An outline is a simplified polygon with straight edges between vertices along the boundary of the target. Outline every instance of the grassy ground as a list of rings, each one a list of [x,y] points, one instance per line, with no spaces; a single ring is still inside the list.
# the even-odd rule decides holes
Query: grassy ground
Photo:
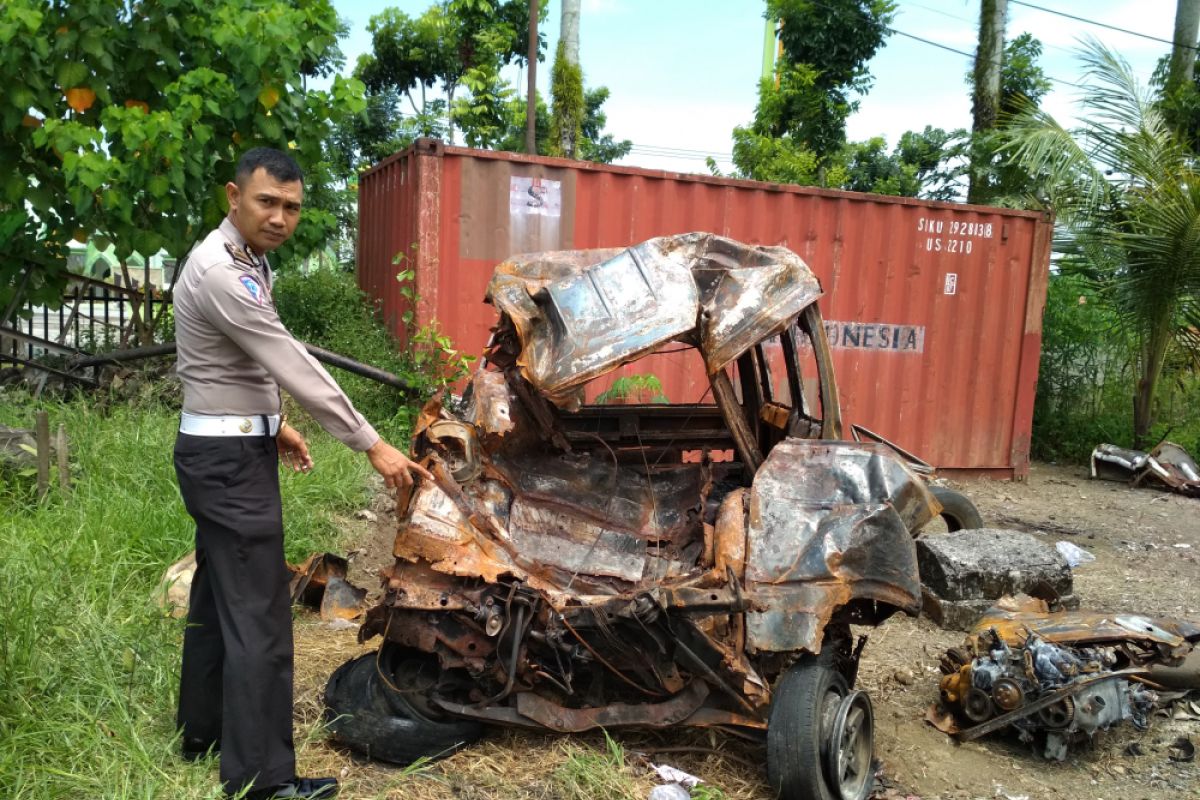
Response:
[[[103,412],[92,399],[48,406],[52,430],[65,423],[71,442],[73,486],[69,495],[54,491],[40,504],[32,499],[27,481],[10,472],[0,477],[0,797],[12,800],[67,798],[219,798],[213,764],[185,765],[176,756],[173,720],[183,622],[164,615],[152,598],[164,569],[192,549],[193,528],[179,498],[170,457],[177,412],[158,405],[136,408],[117,404]],[[310,475],[283,477],[288,559],[297,560],[316,550],[338,549],[339,517],[363,505],[368,467],[366,460],[318,431],[310,437],[317,466]],[[12,394],[0,395],[0,424],[33,428],[34,406]]]
[[[46,405],[53,430],[65,423],[71,442],[73,488],[66,495],[54,489],[40,504],[33,497],[31,480],[0,471],[0,799],[17,800],[76,798],[127,800],[216,800],[221,797],[215,759],[189,764],[178,758],[174,719],[183,621],[166,616],[154,600],[164,569],[192,549],[193,528],[179,498],[170,457],[178,417],[172,403],[105,401],[96,398]],[[405,770],[367,761],[328,744],[320,721],[320,688],[335,665],[363,649],[348,631],[334,631],[303,611],[297,621],[297,753],[301,773],[340,775],[346,800],[393,800],[397,798],[497,798],[638,800],[656,783],[646,765],[600,734],[569,738],[500,733],[448,760]],[[318,430],[306,430],[317,466],[310,475],[282,475],[287,558],[295,563],[318,549],[343,552],[358,545],[365,523],[348,522],[349,513],[367,505],[368,463]],[[0,393],[0,424],[32,429],[35,407],[20,395]],[[727,795],[708,785],[692,796],[716,800]]]

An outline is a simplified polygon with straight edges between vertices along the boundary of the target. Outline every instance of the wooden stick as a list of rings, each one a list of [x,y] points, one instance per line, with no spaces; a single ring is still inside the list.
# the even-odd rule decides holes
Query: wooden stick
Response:
[[[38,410],[36,414],[35,432],[37,449],[37,492],[39,500],[45,497],[49,489],[50,449],[50,439],[48,413],[44,410]]]
[[[58,476],[59,487],[64,494],[70,492],[69,460],[68,443],[65,424],[60,423],[57,430],[56,445]]]

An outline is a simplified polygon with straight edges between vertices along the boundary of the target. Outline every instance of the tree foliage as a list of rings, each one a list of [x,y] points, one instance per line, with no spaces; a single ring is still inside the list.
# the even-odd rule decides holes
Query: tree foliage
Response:
[[[34,265],[25,291],[32,300],[55,303],[66,277],[66,244],[72,237],[111,240],[122,260],[135,251],[149,256],[163,248],[178,257],[225,214],[223,186],[242,150],[257,144],[292,149],[310,173],[310,194],[320,199],[328,173],[322,139],[331,122],[362,108],[361,83],[335,76],[330,92],[306,89],[306,78],[331,75],[340,63],[338,18],[328,0],[301,0],[287,4],[250,0],[161,0],[157,1],[73,0],[69,3],[11,0],[0,17],[0,77],[7,88],[0,103],[0,302],[7,302],[27,263]],[[307,210],[289,251],[305,253],[338,226],[336,214],[317,203]]]
[[[1086,72],[1081,129],[1070,131],[1031,104],[1006,127],[1003,152],[1043,182],[1043,196],[1059,215],[1061,267],[1086,276],[1116,313],[1124,331],[1136,342],[1137,385],[1133,400],[1135,444],[1145,443],[1154,419],[1154,400],[1171,349],[1189,346],[1188,321],[1200,315],[1200,177],[1193,152],[1166,119],[1155,98],[1139,85],[1126,61],[1102,45],[1092,41],[1082,54]]]
[[[996,128],[975,134],[970,143],[970,164],[977,201],[986,204],[1009,206],[1023,206],[1037,183],[1035,177],[1000,151],[1005,140],[1004,130],[1012,116],[1037,106],[1052,86],[1038,62],[1042,53],[1042,43],[1026,31],[1011,40],[1004,47],[1000,78],[1001,84],[998,124]]]
[[[865,142],[850,143],[845,148],[842,159],[845,165],[846,176],[840,188],[872,193],[950,201],[959,197],[962,168],[961,163],[967,149],[968,138],[965,130],[947,131],[927,125],[922,132],[906,131],[890,154],[887,150],[884,137],[876,137]]]
[[[818,3],[807,0],[767,0],[767,18],[781,22],[779,37],[784,51],[778,67],[778,80],[761,80],[754,122],[748,127],[735,127],[733,160],[740,174],[757,179],[809,184],[836,185],[845,173],[832,168],[844,147],[846,118],[859,106],[853,96],[865,94],[872,82],[866,66],[884,41],[896,8],[890,0],[830,0]]]
[[[565,42],[559,41],[552,70],[551,84],[552,108],[549,149],[551,155],[568,158],[575,158],[581,137],[586,107],[582,70],[578,64],[571,63],[565,56]]]
[[[370,20],[368,28],[372,36],[372,53],[361,56],[354,72],[374,94],[390,89],[406,97],[418,119],[444,115],[446,135],[452,139],[455,129],[460,130],[469,145],[479,147],[503,135],[505,105],[515,92],[499,73],[507,64],[526,62],[528,52],[529,5],[527,0],[444,0],[433,5],[416,18],[391,7]],[[547,6],[542,5],[538,21],[546,16]],[[545,42],[539,34],[539,58]],[[462,87],[468,91],[465,97],[458,93]],[[430,90],[439,90],[431,100]]]
[[[585,110],[580,139],[578,157],[582,160],[600,163],[611,163],[629,154],[633,143],[627,139],[617,141],[612,133],[605,133],[608,118],[601,108],[610,96],[610,90],[603,85],[592,89],[584,89]]]
[[[584,90],[585,113],[581,126],[581,137],[578,142],[577,159],[599,163],[610,163],[628,154],[632,147],[631,140],[615,140],[613,135],[604,131],[608,120],[602,109],[609,96],[609,90],[603,86]],[[526,103],[524,99],[513,99],[507,105],[505,135],[492,144],[493,149],[523,153],[524,147],[526,112]],[[539,95],[537,102],[535,125],[535,138],[538,155],[554,155],[553,145],[551,113]]]
[[[470,147],[524,152],[525,99],[500,74],[505,65],[526,61],[528,37],[528,2],[524,0],[450,0],[434,4],[416,18],[392,8],[372,18],[368,26],[373,38],[373,53],[361,57],[355,70],[369,90],[366,117],[348,121],[338,135],[344,150],[357,167],[372,163],[424,136],[451,139],[456,129]],[[577,149],[577,158],[608,163],[628,153],[632,145],[603,132],[607,120],[601,108],[610,95],[607,88],[583,89],[581,73],[576,69],[580,88]],[[537,105],[536,140],[539,155],[558,155],[560,151],[551,146],[551,116],[539,98]],[[559,70],[553,83],[565,100],[565,72]],[[548,13],[549,3],[539,6],[539,21]]]

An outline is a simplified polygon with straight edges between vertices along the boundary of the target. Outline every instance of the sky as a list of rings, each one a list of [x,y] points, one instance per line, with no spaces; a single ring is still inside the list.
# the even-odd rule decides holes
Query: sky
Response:
[[[752,122],[763,58],[765,0],[581,0],[580,57],[586,86],[606,85],[612,94],[604,107],[610,133],[634,143],[634,151],[618,164],[675,171],[707,173],[706,156],[715,158],[721,171],[731,171],[732,128]],[[848,123],[847,136],[854,141],[882,135],[893,145],[903,132],[931,125],[947,129],[970,128],[969,55],[976,48],[979,0],[898,0],[892,35],[868,65],[875,82]],[[1045,47],[1039,65],[1056,83],[1041,105],[1065,123],[1073,120],[1078,96],[1082,70],[1077,54],[1082,39],[1093,36],[1121,54],[1144,83],[1148,81],[1158,59],[1169,51],[1170,45],[1033,8],[1037,6],[1167,41],[1171,41],[1176,0],[1010,0],[1007,35],[1031,32]],[[389,6],[418,16],[433,0],[334,0],[339,14],[350,26],[351,34],[340,43],[350,69],[360,54],[371,50],[367,20]],[[560,5],[551,0],[550,15],[544,26],[550,54],[558,41]],[[538,90],[548,98],[549,62],[539,63]],[[524,90],[525,75],[515,67],[505,73]]]

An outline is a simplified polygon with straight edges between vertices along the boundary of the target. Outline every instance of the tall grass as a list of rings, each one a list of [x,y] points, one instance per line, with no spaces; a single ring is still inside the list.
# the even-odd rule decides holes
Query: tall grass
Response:
[[[0,478],[0,796],[8,800],[46,800],[62,798],[220,798],[213,762],[185,765],[176,754],[174,717],[183,621],[167,617],[152,600],[163,570],[193,547],[193,526],[179,499],[171,458],[177,412],[158,406],[98,411],[90,401],[82,400],[48,406],[53,429],[64,422],[70,438],[74,484],[69,495],[54,490],[39,503],[12,473]],[[283,476],[287,558],[296,561],[312,551],[337,548],[337,516],[364,503],[367,461],[318,431],[309,436],[317,469],[307,475]],[[0,423],[32,428],[34,409],[27,401],[0,393]]]

